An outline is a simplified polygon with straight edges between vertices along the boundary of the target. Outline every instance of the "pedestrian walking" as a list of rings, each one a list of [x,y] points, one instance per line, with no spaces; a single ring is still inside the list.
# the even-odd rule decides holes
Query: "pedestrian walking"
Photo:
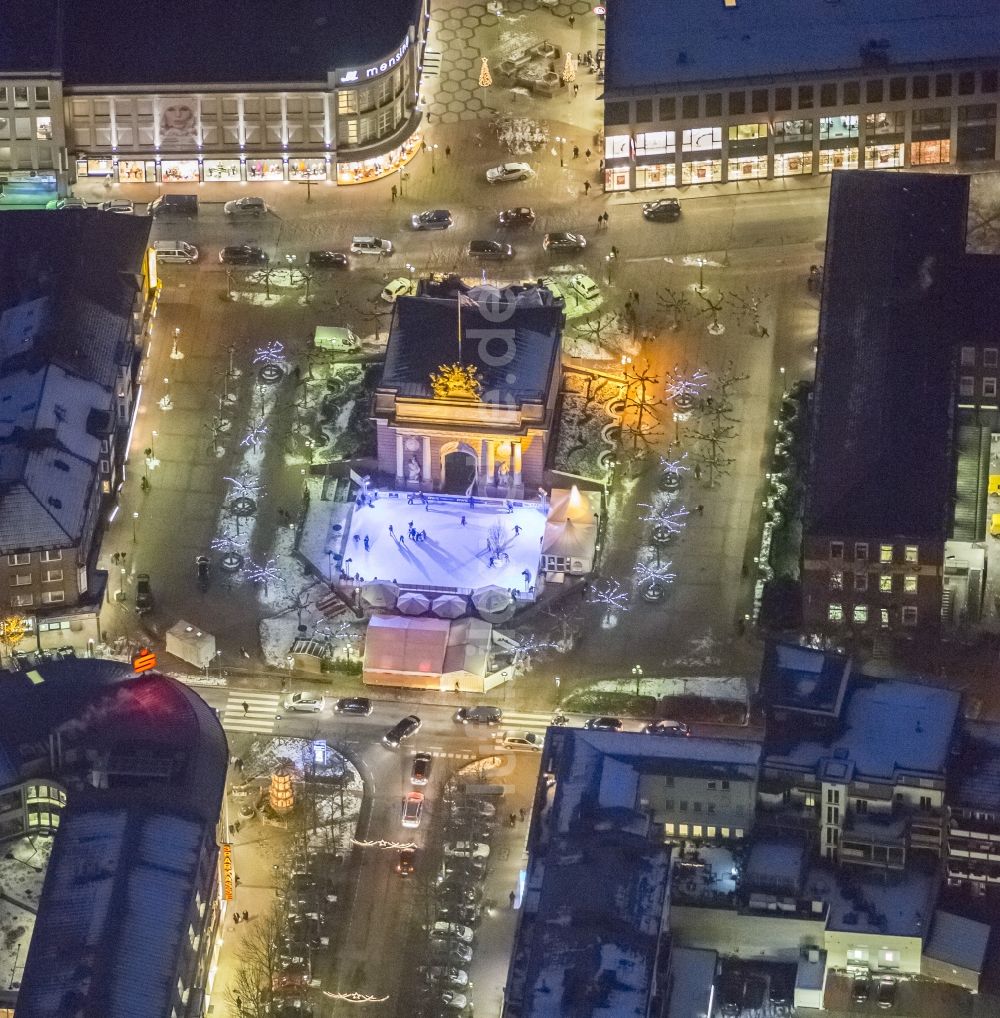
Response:
[[[637,305],[640,301],[639,290],[635,290],[633,293],[633,302]]]
[[[233,824],[228,825],[228,831],[231,838],[235,835],[235,829]]]
[[[489,561],[489,568],[493,569],[495,564],[495,560],[494,556],[490,556]]]
[[[602,173],[604,170],[604,160],[602,157],[599,162],[599,169]]]
[[[249,920],[249,912],[245,909],[242,914],[242,918],[244,922],[250,921]]]
[[[240,875],[237,874],[235,877],[235,886],[239,887],[241,884],[241,879]]]
[[[234,924],[237,925],[239,924],[241,920],[241,916],[239,912],[236,912],[234,916]]]
[[[591,186],[589,181],[584,181],[584,192],[589,195],[590,190]]]
[[[358,534],[354,534],[353,536],[353,540],[356,547],[359,543],[361,539],[360,535]]]
[[[584,153],[586,158],[588,159],[592,157],[592,152],[590,148],[587,148]]]
[[[599,214],[597,218],[597,230],[600,231],[603,226],[603,216]]]
[[[701,469],[700,464],[696,464],[694,468],[694,476],[696,480],[700,480],[701,476]]]
[[[364,549],[366,552],[370,550],[370,538],[366,535],[364,538]]]
[[[420,540],[422,541],[426,541],[427,537],[427,533],[425,529],[420,532]]]
[[[613,259],[617,260],[619,254],[619,250],[616,245],[612,245],[611,250],[611,255]]]
[[[704,510],[704,506],[701,504],[696,505],[696,510],[699,514],[703,514]]]
[[[571,14],[568,18],[568,24],[571,29],[575,26],[575,16]]]
[[[450,146],[446,145],[445,150],[445,156],[450,158],[451,152]]]
[[[245,700],[241,705],[243,710],[244,717],[248,716],[249,710],[249,705]]]
[[[241,822],[237,820],[234,824],[235,830],[237,834],[240,832],[241,828]]]
[[[509,815],[509,826],[512,828],[516,826],[517,819],[516,814],[512,812]]]
[[[579,157],[580,151],[578,146],[574,145],[573,148],[573,158],[575,159]]]
[[[579,84],[575,83],[573,85],[573,93],[574,99],[579,93]]]
[[[242,1012],[243,1007],[243,1003],[241,995],[236,995],[235,1000],[237,1011]]]
[[[522,806],[519,810],[520,821],[524,822],[526,818],[526,810]]]
[[[394,526],[391,524],[389,524],[388,529],[388,531],[390,535],[394,536]]]
[[[460,523],[462,527],[468,526],[467,525],[467,519],[465,515],[464,514],[461,518]]]
[[[432,118],[432,114],[430,110],[428,108],[427,115],[427,123],[431,123]]]
[[[391,187],[391,198],[392,202],[396,202],[398,192],[397,185],[393,184]]]
[[[401,546],[405,544],[405,535],[400,534],[399,539],[398,539]]]
[[[509,907],[513,910],[516,899],[516,894],[514,890],[509,893]]]
[[[515,525],[514,529],[515,533],[515,537],[520,535],[522,529],[520,525]]]

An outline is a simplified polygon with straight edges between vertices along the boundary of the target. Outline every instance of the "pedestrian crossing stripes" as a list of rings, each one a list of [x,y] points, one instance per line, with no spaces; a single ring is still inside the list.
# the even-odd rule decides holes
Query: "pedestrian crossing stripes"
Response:
[[[438,76],[441,65],[441,53],[428,47],[426,47],[424,53],[422,72],[422,78],[425,79]]]
[[[229,731],[250,732],[265,734],[273,731],[276,717],[280,712],[280,695],[272,693],[242,692],[234,692],[229,694],[222,718],[223,727]]]
[[[513,732],[518,730],[544,732],[552,723],[552,712],[526,712],[504,711],[503,720],[500,727],[504,730]]]

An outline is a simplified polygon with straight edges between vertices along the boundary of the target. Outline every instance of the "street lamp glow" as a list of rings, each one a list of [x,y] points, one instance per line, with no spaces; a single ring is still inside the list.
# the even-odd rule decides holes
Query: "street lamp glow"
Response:
[[[138,511],[134,511],[132,515],[133,527],[133,543],[137,543],[137,523],[139,516]]]

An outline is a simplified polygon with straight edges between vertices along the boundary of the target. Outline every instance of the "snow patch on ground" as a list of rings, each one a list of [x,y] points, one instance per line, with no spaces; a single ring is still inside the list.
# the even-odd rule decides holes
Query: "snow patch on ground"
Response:
[[[747,680],[741,676],[722,677],[696,676],[671,678],[643,677],[638,681],[638,695],[653,697],[658,699],[671,696],[691,696],[719,700],[730,700],[745,703],[748,698]],[[614,680],[601,680],[591,684],[586,688],[592,692],[610,692],[636,695],[637,691],[636,679],[623,678]]]

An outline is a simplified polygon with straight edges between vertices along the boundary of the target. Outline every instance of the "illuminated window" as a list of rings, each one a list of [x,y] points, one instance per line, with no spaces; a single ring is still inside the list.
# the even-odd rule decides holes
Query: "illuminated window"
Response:
[[[728,136],[730,141],[752,139],[766,139],[768,135],[768,127],[767,123],[754,123],[730,126],[728,130]]]
[[[717,833],[716,827],[712,826],[706,826],[706,836],[710,838],[715,838]]]
[[[744,836],[744,830],[737,827],[734,831],[734,837],[737,839],[742,839]]]
[[[730,837],[730,829],[727,827],[720,827],[720,834],[722,838],[727,839]]]
[[[702,825],[697,824],[692,826],[692,837],[701,837],[703,833]]]
[[[605,140],[605,159],[629,157],[629,136],[625,135],[608,135]]]
[[[682,148],[684,152],[705,151],[721,148],[721,127],[704,127],[682,131]]]
[[[907,546],[905,546],[904,553],[905,561],[910,564],[918,564],[918,546]]]
[[[669,823],[665,823],[664,827],[665,835],[668,836],[673,836],[675,832],[675,824],[671,822]]]
[[[839,570],[835,570],[830,573],[830,590],[843,590],[843,572]]]
[[[354,90],[340,90],[338,93],[338,113],[343,114],[358,113],[357,98],[357,92]]]
[[[889,624],[889,613],[888,609],[880,609],[880,624],[882,628],[888,628]]]
[[[683,837],[688,836],[689,830],[689,824],[678,824],[678,834]]]
[[[892,579],[891,575],[882,575],[879,579],[879,591],[885,593],[892,593]]]
[[[908,593],[913,593],[917,591],[918,579],[916,576],[909,575],[904,577],[904,591]]]
[[[853,611],[853,621],[857,624],[865,624],[868,620],[868,609],[867,605],[855,605]]]
[[[891,563],[893,559],[893,546],[890,544],[882,544],[880,547],[880,562],[885,563]]]
[[[842,621],[843,617],[843,608],[842,604],[836,603],[830,603],[828,606],[828,621]]]

